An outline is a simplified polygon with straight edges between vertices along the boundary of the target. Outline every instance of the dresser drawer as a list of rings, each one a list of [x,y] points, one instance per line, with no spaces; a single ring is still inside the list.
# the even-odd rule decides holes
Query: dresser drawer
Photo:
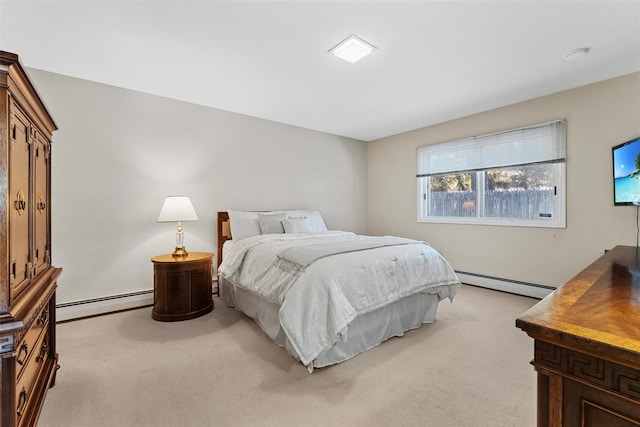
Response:
[[[16,351],[16,380],[19,381],[33,354],[39,352],[40,348],[37,343],[43,332],[48,327],[49,309],[48,305],[47,305],[32,324],[31,327],[26,333]]]
[[[30,399],[34,397],[33,390],[38,376],[48,357],[48,333],[44,332],[36,342],[32,355],[24,366],[22,376],[18,379],[16,387],[16,402],[17,420],[18,424],[29,405]]]

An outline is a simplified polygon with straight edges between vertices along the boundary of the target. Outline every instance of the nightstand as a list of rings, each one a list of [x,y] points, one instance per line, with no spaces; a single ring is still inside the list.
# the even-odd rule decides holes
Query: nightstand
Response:
[[[206,314],[213,310],[212,290],[212,272],[213,254],[204,252],[193,252],[184,257],[174,257],[170,254],[161,255],[152,258],[154,269],[154,306],[152,312],[152,318],[161,321],[177,321],[191,319]]]

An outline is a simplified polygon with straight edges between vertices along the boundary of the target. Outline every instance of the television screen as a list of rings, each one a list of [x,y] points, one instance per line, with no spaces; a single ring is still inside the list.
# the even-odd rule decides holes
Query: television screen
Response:
[[[612,148],[613,160],[614,192],[614,203],[616,206],[627,205],[640,205],[640,137],[638,137]]]

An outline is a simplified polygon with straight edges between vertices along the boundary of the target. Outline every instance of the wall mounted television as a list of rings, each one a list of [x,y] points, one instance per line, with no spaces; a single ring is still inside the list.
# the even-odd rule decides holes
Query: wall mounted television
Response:
[[[640,205],[640,137],[633,139],[613,147],[612,146],[613,170],[614,203],[616,206],[635,205]]]

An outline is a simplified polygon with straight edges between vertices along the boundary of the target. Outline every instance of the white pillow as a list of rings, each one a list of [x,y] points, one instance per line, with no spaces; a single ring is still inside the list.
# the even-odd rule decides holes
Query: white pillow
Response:
[[[327,230],[326,226],[324,222],[321,217],[313,216],[315,217],[297,218],[282,219],[282,224],[286,233],[315,233],[326,232]]]
[[[286,217],[290,219],[295,218],[304,218],[313,216],[322,218],[322,217],[319,211],[305,210],[292,210],[288,211],[282,211],[288,216]]]
[[[229,210],[228,212],[230,221],[232,239],[236,241],[252,236],[261,234],[258,218],[258,212],[236,211]]]
[[[316,210],[296,210],[294,211],[283,211],[287,214],[287,218],[291,219],[298,218],[313,218],[317,220],[323,224],[325,224],[322,216],[320,212]]]
[[[281,221],[286,219],[286,213],[272,213],[268,214],[260,213],[258,215],[258,220],[261,234],[282,234],[285,232]]]

